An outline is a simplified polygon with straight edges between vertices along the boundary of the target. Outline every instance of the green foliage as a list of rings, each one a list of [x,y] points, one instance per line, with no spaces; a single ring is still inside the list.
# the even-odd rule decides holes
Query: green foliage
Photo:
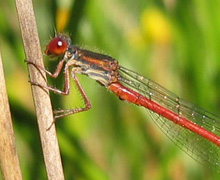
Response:
[[[217,114],[220,108],[220,53],[219,49],[220,39],[220,2],[216,0],[209,1],[189,0],[182,1],[140,0],[108,0],[42,1],[33,1],[43,51],[51,35],[54,30],[70,33],[74,44],[98,52],[110,55],[118,60],[120,64],[154,80],[184,98]],[[56,122],[64,170],[66,179],[91,179],[95,180],[110,179],[206,179],[219,179],[220,175],[199,164],[186,155],[168,140],[153,123],[148,115],[147,110],[121,101],[92,80],[86,77],[78,76],[92,103],[92,110],[60,119]],[[25,62],[25,57],[15,7],[12,0],[0,1],[0,41],[8,92],[16,137],[17,145],[24,179],[46,179],[46,175],[32,99]],[[71,96],[61,97],[51,94],[55,108],[74,107],[82,106],[82,100],[75,88],[71,87]],[[45,57],[46,66],[53,71],[57,62],[47,62]],[[49,81],[57,87],[62,88],[62,80]]]

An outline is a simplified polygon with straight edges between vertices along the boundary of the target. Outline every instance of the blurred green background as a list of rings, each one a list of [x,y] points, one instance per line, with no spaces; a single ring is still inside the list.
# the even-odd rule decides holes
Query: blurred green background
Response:
[[[176,0],[64,0],[51,1],[36,0],[33,2],[43,52],[55,29],[60,32],[68,32],[72,38],[73,43],[84,48],[109,55],[119,60],[120,64],[150,78],[183,98],[201,106],[215,114],[219,114],[220,100],[220,1],[216,0],[209,1],[191,0],[180,1]],[[66,179],[89,179],[93,180],[112,179],[145,179],[158,180],[165,179],[169,180],[204,179],[208,180],[219,179],[220,175],[197,163],[173,144],[155,125],[144,108],[138,107],[121,101],[114,95],[88,77],[78,76],[92,104],[92,109],[87,112],[81,113],[57,120],[56,124],[64,170]],[[24,62],[25,56],[16,11],[14,0],[0,1],[0,44],[10,104],[23,178],[37,180],[46,179],[46,175],[32,98],[28,79],[27,66]],[[74,86],[71,89],[71,96],[61,97],[51,93],[54,109],[76,107],[82,106],[82,99]],[[53,71],[57,62],[51,62],[45,57],[46,66]],[[48,81],[57,87],[62,88],[62,79]]]

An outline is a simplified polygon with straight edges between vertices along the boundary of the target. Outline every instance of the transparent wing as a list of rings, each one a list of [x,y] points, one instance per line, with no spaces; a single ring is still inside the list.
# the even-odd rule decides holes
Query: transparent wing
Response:
[[[125,86],[135,91],[157,103],[184,118],[190,121],[219,136],[220,136],[220,118],[197,106],[180,98],[168,90],[156,83],[132,71],[122,67],[121,66],[119,70],[120,74],[120,82]],[[153,120],[166,135],[179,147],[193,158],[203,164],[208,163],[212,165],[220,171],[220,147],[209,141],[197,134],[177,124],[176,124],[154,112],[149,111]]]

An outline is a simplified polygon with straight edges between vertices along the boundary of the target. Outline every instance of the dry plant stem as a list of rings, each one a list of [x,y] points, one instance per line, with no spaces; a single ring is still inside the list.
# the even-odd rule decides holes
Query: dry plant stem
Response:
[[[32,92],[33,94],[38,123],[43,151],[46,168],[47,174],[49,180],[63,180],[64,178],[59,148],[57,139],[56,135],[55,126],[52,126],[49,131],[47,129],[53,121],[53,116],[50,98],[49,99],[48,91],[41,88],[37,86],[32,86]],[[23,39],[26,56],[27,61],[32,61],[41,66],[43,66],[43,59],[40,46],[37,30],[34,14],[32,2],[31,0],[16,0],[16,4],[19,21]],[[29,64],[30,81],[39,83],[46,86],[45,77],[45,73],[43,72],[40,73],[36,68]]]
[[[9,180],[13,179],[22,180],[22,177],[19,162],[16,148],[14,135],[11,116],[8,101],[7,93],[6,89],[4,76],[2,63],[1,54],[0,52],[0,133],[1,131],[0,140],[0,162],[2,175],[4,180]]]

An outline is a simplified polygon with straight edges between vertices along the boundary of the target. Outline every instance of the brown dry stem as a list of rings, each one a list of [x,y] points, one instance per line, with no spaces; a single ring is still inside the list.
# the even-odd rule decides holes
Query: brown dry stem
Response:
[[[2,62],[1,55],[1,51],[0,54],[0,133],[1,131],[0,140],[0,158],[1,170],[3,178],[3,179],[8,180],[14,179],[18,180],[22,180],[21,170],[20,167],[16,147],[12,122],[9,106],[7,93],[6,88],[4,75]]]
[[[55,128],[53,125],[48,131],[47,129],[53,121],[53,117],[51,103],[50,98],[48,94],[48,91],[41,88],[37,86],[32,86],[32,90],[35,106],[40,135],[43,151],[47,174],[49,180],[60,180],[64,179],[63,171],[61,161],[59,148]],[[40,66],[44,67],[43,63],[43,59],[40,46],[37,30],[33,7],[31,0],[16,0],[16,4],[23,41],[27,60],[32,61]],[[36,68],[31,65],[28,66],[30,77],[30,81],[39,83],[46,86],[45,73],[43,72],[40,73]]]

